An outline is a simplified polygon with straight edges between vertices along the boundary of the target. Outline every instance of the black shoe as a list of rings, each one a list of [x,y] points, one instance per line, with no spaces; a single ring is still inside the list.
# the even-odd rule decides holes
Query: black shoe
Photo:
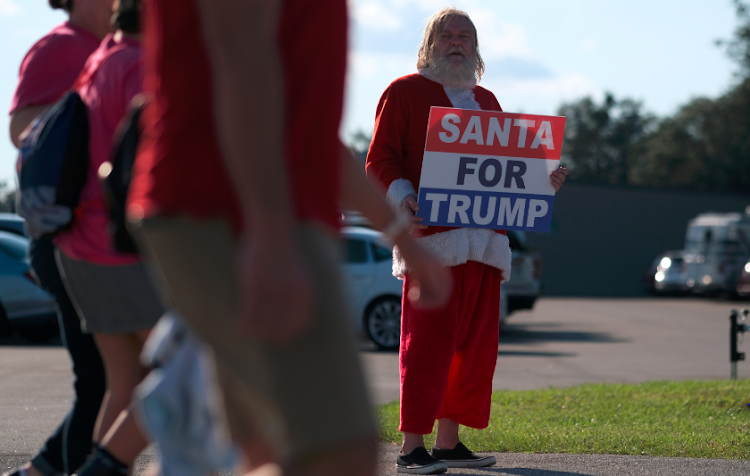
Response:
[[[445,463],[438,461],[430,455],[424,447],[418,447],[406,456],[399,452],[396,465],[398,473],[423,474],[436,474],[445,473],[448,467]]]
[[[433,447],[431,453],[433,458],[445,464],[449,468],[472,468],[492,466],[497,463],[495,456],[480,456],[472,452],[461,443],[459,442],[454,449],[449,450]]]
[[[128,466],[118,460],[103,448],[98,447],[89,458],[72,476],[128,476]]]

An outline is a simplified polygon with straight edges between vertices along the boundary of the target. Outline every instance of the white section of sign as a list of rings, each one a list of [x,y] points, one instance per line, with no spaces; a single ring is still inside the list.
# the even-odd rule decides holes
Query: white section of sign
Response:
[[[561,163],[557,160],[532,159],[425,151],[424,155],[420,187],[445,189],[468,190],[488,192],[506,192],[520,194],[547,195],[556,195],[549,176]]]

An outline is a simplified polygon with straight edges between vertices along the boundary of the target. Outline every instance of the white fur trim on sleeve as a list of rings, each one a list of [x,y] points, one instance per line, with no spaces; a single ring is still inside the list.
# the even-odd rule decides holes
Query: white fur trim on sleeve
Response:
[[[402,201],[410,195],[414,195],[416,198],[417,194],[412,183],[406,179],[395,179],[390,185],[386,195],[386,199],[391,205],[397,209],[399,209]]]
[[[500,269],[503,273],[503,282],[509,280],[511,275],[511,252],[507,236],[485,229],[460,228],[419,238],[417,241],[439,259],[443,265],[449,267],[463,264],[469,261],[476,261]],[[393,258],[393,275],[402,280],[408,269],[406,263],[400,253],[399,249],[395,246]]]

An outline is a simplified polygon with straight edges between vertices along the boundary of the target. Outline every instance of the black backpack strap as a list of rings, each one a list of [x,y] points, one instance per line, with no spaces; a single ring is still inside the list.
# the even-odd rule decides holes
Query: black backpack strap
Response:
[[[144,95],[138,95],[132,100],[128,112],[121,122],[115,137],[113,154],[108,166],[103,164],[99,174],[113,227],[112,239],[116,250],[124,253],[139,254],[136,243],[127,228],[126,219],[126,205],[133,167],[137,154],[138,144],[141,130],[139,124],[140,117],[148,102]]]

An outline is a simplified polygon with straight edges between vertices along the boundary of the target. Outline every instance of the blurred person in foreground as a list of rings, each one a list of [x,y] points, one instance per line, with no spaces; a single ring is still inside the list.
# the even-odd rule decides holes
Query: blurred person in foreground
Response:
[[[249,468],[260,472],[281,470],[288,474],[374,474],[376,433],[341,288],[337,250],[338,204],[342,194],[342,149],[338,134],[342,106],[347,47],[347,9],[345,0],[252,0],[244,2],[225,0],[150,0],[145,17],[146,91],[154,97],[141,118],[144,130],[131,184],[127,212],[130,222],[159,271],[175,308],[199,337],[211,347],[230,432],[246,457]],[[411,255],[419,282],[410,295],[424,304],[439,304],[448,284],[435,260],[413,244],[407,233],[408,224],[386,206],[375,221]]]
[[[3,476],[31,476],[68,474],[84,462],[92,447],[92,434],[105,390],[105,372],[99,352],[91,335],[82,331],[79,319],[61,280],[55,261],[53,238],[47,236],[31,241],[30,251],[31,267],[40,285],[54,296],[59,308],[58,319],[62,341],[71,358],[73,368],[75,394],[70,412],[29,463]],[[96,50],[100,42],[111,30],[110,21],[113,0],[49,0],[50,7],[64,10],[69,18],[35,43],[26,55],[20,67],[18,84],[11,103],[10,116],[10,136],[14,145],[18,147],[23,133],[35,118],[41,115],[73,86],[90,54]]]
[[[57,263],[64,282],[81,320],[81,326],[93,335],[104,361],[107,380],[107,390],[93,435],[97,447],[92,458],[76,470],[78,476],[111,475],[126,474],[135,457],[146,447],[147,442],[131,414],[130,407],[134,389],[148,372],[139,362],[141,350],[151,329],[166,310],[139,255],[116,251],[110,231],[111,221],[98,174],[100,166],[112,158],[114,133],[124,117],[133,98],[142,91],[143,82],[138,0],[115,0],[112,21],[116,30],[105,37],[98,48],[89,58],[77,83],[77,91],[86,107],[89,124],[89,159],[86,182],[70,228],[57,234],[55,238]]]
[[[419,184],[430,106],[502,111],[498,101],[491,92],[477,85],[484,71],[484,64],[479,53],[476,28],[467,14],[454,8],[444,8],[429,19],[418,55],[418,72],[395,80],[382,95],[377,109],[374,133],[366,164],[367,173],[387,190],[387,199],[411,219],[419,243],[436,254],[450,272],[455,286],[447,305],[440,309],[419,309],[406,299],[403,303],[400,361],[401,389],[401,413],[399,430],[405,434],[402,449],[397,459],[397,471],[404,473],[432,474],[445,472],[448,467],[483,467],[495,464],[495,457],[474,454],[459,441],[459,425],[480,429],[488,427],[493,376],[497,357],[499,325],[500,285],[510,277],[511,253],[505,231],[425,226],[415,214],[418,210],[415,184]],[[405,290],[412,284],[413,272],[396,247],[394,251],[394,274],[404,279]],[[436,419],[438,423],[436,443],[430,454],[426,451],[423,436],[432,432]],[[552,185],[558,190],[568,172],[562,167],[551,174]]]

